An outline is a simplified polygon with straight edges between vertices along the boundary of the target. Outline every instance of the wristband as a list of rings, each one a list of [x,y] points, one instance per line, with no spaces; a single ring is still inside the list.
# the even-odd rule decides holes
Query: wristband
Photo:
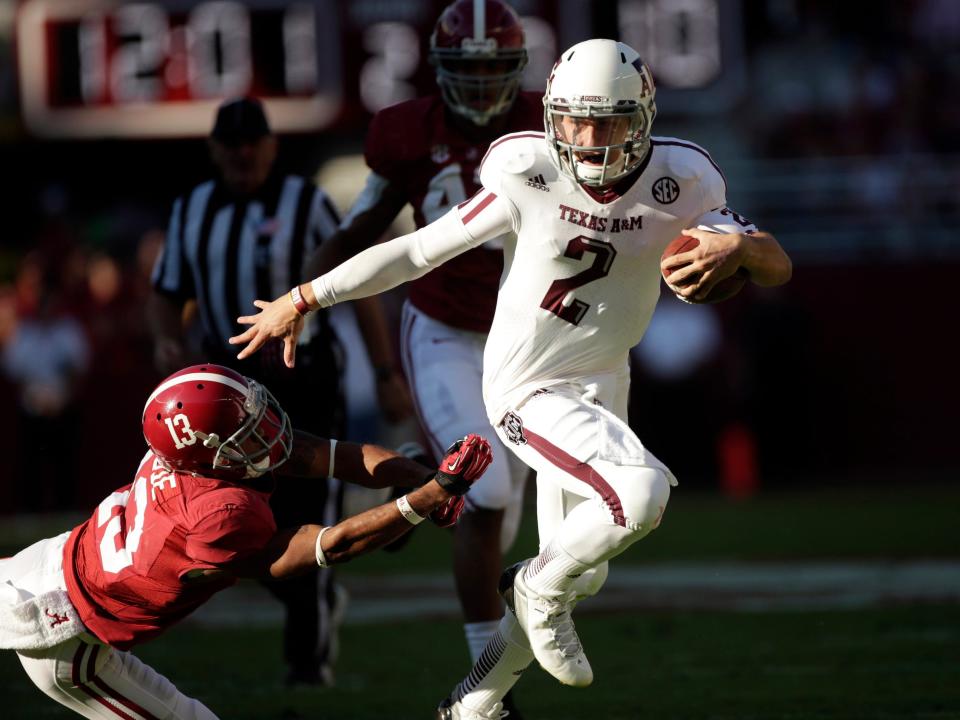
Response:
[[[290,290],[289,296],[296,310],[301,316],[305,316],[311,311],[301,292],[298,284]]]
[[[317,564],[321,568],[329,567],[321,546],[321,540],[325,532],[331,528],[329,527],[323,527],[318,534],[315,545],[315,556]]]
[[[438,484],[444,489],[451,494],[461,496],[467,492],[471,486],[471,482],[462,477],[444,472],[438,468],[434,476]]]
[[[406,495],[404,495],[396,500],[396,506],[405,519],[413,525],[417,525],[425,520],[425,518],[419,515],[410,505]]]

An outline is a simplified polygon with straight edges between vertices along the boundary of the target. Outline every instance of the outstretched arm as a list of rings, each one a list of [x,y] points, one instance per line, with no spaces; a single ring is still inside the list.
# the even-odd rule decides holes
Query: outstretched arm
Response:
[[[425,274],[442,263],[511,229],[512,219],[508,206],[494,196],[494,200],[484,206],[484,223],[476,223],[477,233],[466,227],[465,221],[469,222],[470,213],[462,221],[458,208],[454,209],[430,225],[415,232],[368,249],[308,284],[298,287],[303,300],[299,311],[290,295],[286,294],[270,303],[258,300],[254,304],[262,310],[258,315],[238,318],[238,322],[251,326],[243,334],[229,338],[230,344],[246,345],[237,356],[242,359],[254,353],[270,338],[283,338],[285,346],[284,359],[288,367],[293,367],[296,341],[302,328],[302,313],[310,310],[379,293]]]
[[[297,430],[294,434],[294,439],[291,457],[282,465],[282,475],[301,477],[323,477],[334,476],[342,480],[370,488],[403,487],[415,487],[424,483],[425,478],[431,475],[431,469],[390,450],[376,445],[339,441],[322,438]]]
[[[483,473],[492,459],[489,443],[479,436],[471,435],[452,445],[432,480],[396,501],[389,502],[344,520],[333,526],[305,525],[298,528],[279,531],[264,550],[232,571],[241,576],[284,578],[294,576],[314,567],[343,563],[390,543],[445,504],[458,500]]]

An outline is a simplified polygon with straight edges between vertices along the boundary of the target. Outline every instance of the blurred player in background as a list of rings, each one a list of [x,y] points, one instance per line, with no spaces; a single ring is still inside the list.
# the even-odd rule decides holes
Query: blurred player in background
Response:
[[[351,559],[393,541],[428,516],[442,527],[455,522],[463,505],[461,497],[491,461],[489,443],[475,435],[453,444],[436,472],[380,447],[329,440],[293,430],[286,414],[266,387],[225,367],[210,364],[189,367],[165,379],[148,398],[141,421],[149,449],[131,482],[106,497],[88,520],[71,531],[36,543],[0,564],[0,648],[15,649],[28,676],[48,696],[86,718],[213,720],[216,716],[199,701],[185,696],[168,680],[126,650],[154,638],[241,577],[288,578]],[[296,492],[332,475],[368,487],[406,486],[416,488],[401,498],[330,526],[310,524],[278,530],[269,502],[279,468]]]
[[[480,168],[482,191],[424,229],[368,250],[303,288],[309,307],[320,307],[381,291],[414,277],[488,240],[513,230],[505,251],[507,266],[484,356],[484,395],[488,416],[503,441],[537,473],[540,553],[505,571],[500,585],[509,610],[472,671],[437,709],[440,720],[500,718],[502,698],[533,658],[560,681],[576,687],[590,684],[594,676],[570,616],[576,602],[597,592],[607,576],[607,562],[660,525],[675,478],[644,446],[627,424],[628,352],[642,337],[659,297],[661,273],[670,270],[670,289],[690,302],[702,299],[719,282],[744,268],[754,283],[768,287],[788,281],[792,264],[773,236],[726,208],[726,180],[705,150],[681,139],[650,137],[656,110],[652,75],[635,50],[614,40],[589,40],[564,51],[547,81],[543,132],[519,132],[494,141]],[[253,317],[239,319],[254,325],[232,342],[249,344],[239,355],[246,356],[270,337],[284,337],[289,362],[303,319],[284,295]],[[699,240],[697,248],[660,260],[668,243],[681,232]]]
[[[201,184],[175,201],[164,247],[153,275],[154,292],[149,305],[158,368],[164,375],[190,361],[210,360],[226,365],[271,387],[297,426],[321,436],[334,437],[344,434],[345,410],[341,391],[342,349],[325,314],[317,314],[302,339],[303,365],[292,371],[283,365],[278,349],[253,362],[238,363],[224,339],[232,330],[238,310],[251,307],[254,299],[302,280],[303,265],[312,252],[336,231],[340,217],[325,193],[303,177],[281,172],[276,165],[277,142],[260,101],[246,97],[225,101],[219,108],[209,141],[211,155],[219,177]],[[343,612],[344,594],[337,594],[332,570],[316,570],[290,581],[265,584],[285,607],[284,651],[290,683],[332,685],[337,623]],[[336,478],[314,482],[308,490],[289,491],[283,486],[270,500],[281,526],[305,523],[317,507],[325,507],[324,520],[333,524],[341,515],[343,490]],[[393,355],[377,301],[367,301],[355,306],[370,358],[376,364],[387,364]],[[379,384],[381,405],[388,416],[401,413],[406,390],[399,373]],[[194,302],[199,316],[200,348],[191,348],[181,320],[185,304]]]
[[[375,115],[366,138],[365,159],[371,171],[363,191],[343,221],[340,231],[322,246],[307,271],[311,276],[329,269],[378,241],[406,204],[412,205],[416,227],[424,227],[481,189],[477,168],[490,142],[504,133],[542,128],[541,94],[519,91],[527,57],[522,26],[515,10],[499,0],[456,0],[441,13],[430,40],[430,61],[435,67],[440,93],[388,107]],[[481,388],[483,347],[492,321],[503,264],[503,238],[498,237],[472,249],[411,283],[408,300],[403,309],[401,336],[402,360],[419,419],[435,457],[455,438],[469,432],[487,432],[490,427],[484,408]],[[503,566],[501,558],[517,536],[527,469],[510,454],[495,446],[494,463],[471,495],[455,533],[454,570],[471,658],[475,662],[494,633],[504,608],[495,587]]]

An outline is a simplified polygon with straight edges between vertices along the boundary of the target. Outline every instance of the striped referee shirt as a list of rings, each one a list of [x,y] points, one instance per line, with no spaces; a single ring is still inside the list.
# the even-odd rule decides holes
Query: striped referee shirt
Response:
[[[235,319],[240,315],[255,313],[254,299],[272,300],[302,281],[303,265],[318,245],[338,229],[339,216],[328,196],[311,182],[299,176],[272,176],[255,195],[242,198],[231,196],[219,181],[204,182],[174,202],[164,247],[154,268],[152,279],[154,289],[180,301],[196,299],[204,331],[205,342],[232,355],[236,351],[226,341],[242,329]],[[318,333],[317,318],[299,338],[302,345]]]

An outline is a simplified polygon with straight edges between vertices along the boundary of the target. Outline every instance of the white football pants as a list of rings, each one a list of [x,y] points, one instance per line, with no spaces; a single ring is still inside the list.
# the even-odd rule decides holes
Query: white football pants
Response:
[[[466,511],[476,508],[505,510],[501,535],[501,551],[507,551],[515,540],[522,510],[522,497],[528,469],[513,453],[508,452],[496,438],[485,412],[481,389],[483,350],[487,335],[454,328],[431,318],[407,302],[403,309],[401,337],[402,360],[420,423],[427,435],[435,458],[439,460],[448,446],[468,433],[475,433],[489,439],[493,450],[493,461],[485,473],[472,487],[466,498]]]
[[[217,716],[200,702],[184,695],[165,677],[128,652],[121,651],[99,642],[91,635],[85,634],[44,650],[18,651],[18,656],[27,674],[39,689],[54,700],[86,718],[118,720],[217,720]],[[67,538],[66,534],[36,543],[11,558],[0,561],[0,582],[9,582],[21,591],[37,595],[58,589],[65,590],[62,568],[63,546]]]
[[[509,414],[497,429],[499,436],[514,453],[537,472],[537,499],[540,551],[556,538],[567,553],[595,569],[577,581],[574,596],[580,598],[596,593],[606,576],[606,562],[657,527],[666,507],[671,486],[677,483],[668,469],[645,448],[626,422],[629,390],[629,374],[626,364],[621,372],[575,381],[537,392]]]
[[[608,561],[658,526],[675,480],[669,470],[646,449],[626,423],[629,376],[626,366],[622,372],[559,385],[536,393],[512,411],[496,429],[504,443],[537,473],[537,499],[540,554],[532,564],[551,565],[551,551],[556,545],[587,568],[562,592],[567,601],[574,604],[597,593],[607,578]],[[476,713],[487,712],[505,696],[534,657],[526,636],[511,613],[506,613],[497,631],[467,677],[454,689],[453,698]]]

